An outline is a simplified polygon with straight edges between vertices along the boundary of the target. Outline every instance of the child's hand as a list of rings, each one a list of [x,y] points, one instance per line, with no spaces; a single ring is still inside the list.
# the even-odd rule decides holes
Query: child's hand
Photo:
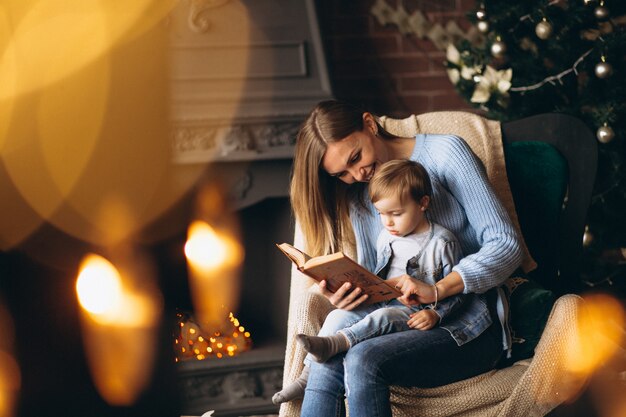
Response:
[[[411,328],[421,330],[428,330],[434,327],[439,321],[439,316],[434,310],[430,309],[423,309],[410,315],[410,319],[406,322]]]

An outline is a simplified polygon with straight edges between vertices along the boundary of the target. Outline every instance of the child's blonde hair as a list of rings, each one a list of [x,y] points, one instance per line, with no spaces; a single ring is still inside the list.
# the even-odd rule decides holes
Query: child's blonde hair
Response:
[[[377,169],[369,184],[369,194],[373,204],[384,198],[393,197],[399,197],[400,201],[404,203],[405,198],[409,197],[419,204],[424,196],[431,197],[432,192],[432,188],[429,176],[426,170],[420,163],[414,161],[403,159],[386,162]]]

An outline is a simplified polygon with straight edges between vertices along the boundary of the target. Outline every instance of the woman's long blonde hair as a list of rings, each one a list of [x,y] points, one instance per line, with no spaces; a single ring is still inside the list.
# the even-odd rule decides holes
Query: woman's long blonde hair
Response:
[[[364,129],[364,111],[355,106],[345,102],[329,99],[318,104],[303,123],[297,136],[291,182],[290,196],[292,208],[303,233],[307,252],[311,257],[335,252],[354,246],[354,237],[349,215],[350,200],[358,200],[363,201],[365,184],[356,183],[349,186],[341,181],[328,175],[320,165],[329,143],[337,142],[353,133]],[[378,125],[378,135],[387,138],[395,138]]]

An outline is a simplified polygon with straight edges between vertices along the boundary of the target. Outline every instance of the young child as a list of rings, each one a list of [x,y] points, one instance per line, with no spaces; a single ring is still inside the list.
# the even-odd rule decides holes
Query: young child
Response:
[[[398,284],[400,276],[407,275],[433,285],[437,294],[436,282],[447,275],[462,256],[460,245],[452,233],[443,227],[428,220],[427,209],[431,201],[432,190],[428,174],[421,164],[409,160],[394,160],[386,163],[379,168],[369,183],[369,194],[384,227],[377,240],[377,259],[376,274]],[[328,315],[318,336],[297,335],[296,339],[308,353],[303,371],[298,379],[273,396],[272,401],[277,404],[302,397],[306,387],[309,360],[323,362],[364,340],[386,334],[414,329],[425,332],[438,324],[448,330],[459,346],[465,342],[467,330],[461,310],[471,308],[468,304],[481,302],[481,296],[460,294],[429,305],[406,306],[396,300],[359,307],[349,311],[336,308]]]

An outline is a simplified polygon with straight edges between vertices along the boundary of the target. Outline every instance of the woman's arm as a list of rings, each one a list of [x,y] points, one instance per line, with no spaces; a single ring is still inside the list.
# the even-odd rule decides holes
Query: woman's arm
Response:
[[[427,154],[426,166],[434,170],[434,181],[438,181],[461,206],[464,212],[452,210],[448,207],[441,207],[438,213],[442,218],[439,223],[447,216],[465,216],[471,227],[464,229],[464,233],[473,233],[480,249],[463,258],[453,269],[458,274],[442,280],[440,285],[443,293],[449,295],[459,290],[468,293],[482,293],[501,284],[521,264],[522,252],[518,235],[505,209],[494,192],[481,163],[463,139],[455,136],[437,136],[424,139],[429,143],[425,147]],[[460,277],[462,286],[458,281]]]
[[[434,285],[431,285],[411,278],[408,274],[398,278],[396,286],[404,294],[397,299],[405,305],[432,304],[436,300],[442,300],[448,297],[458,294],[463,293],[465,288],[463,280],[458,272],[453,271],[443,278]]]

